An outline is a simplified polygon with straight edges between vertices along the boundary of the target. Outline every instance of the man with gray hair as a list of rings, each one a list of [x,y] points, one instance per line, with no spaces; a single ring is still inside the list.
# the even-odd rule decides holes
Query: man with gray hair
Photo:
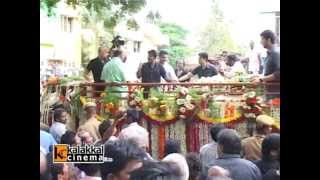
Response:
[[[218,138],[218,155],[220,157],[209,166],[219,166],[229,171],[230,173],[230,177],[235,180],[260,180],[262,179],[260,171],[256,165],[249,161],[244,159],[241,159],[240,155],[241,149],[241,142],[239,134],[234,130],[232,129],[224,129],[219,133]]]
[[[145,151],[148,158],[148,159],[152,159],[152,157],[147,153],[149,149],[149,134],[147,130],[138,124],[139,123],[133,122],[135,123],[132,123],[125,128],[120,131],[118,138],[121,140],[130,140],[134,142],[141,148]]]
[[[181,175],[180,176],[177,180],[188,180],[189,178],[189,168],[186,160],[184,156],[180,154],[176,153],[173,153],[168,155],[161,161],[165,162],[169,162],[176,163],[176,165],[177,165]]]

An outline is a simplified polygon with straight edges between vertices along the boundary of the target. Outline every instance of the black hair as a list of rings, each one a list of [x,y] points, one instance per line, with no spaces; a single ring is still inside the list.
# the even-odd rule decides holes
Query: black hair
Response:
[[[107,129],[108,129],[112,126],[112,122],[109,120],[105,120],[99,125],[98,130],[99,132],[101,137],[103,137],[103,135]]]
[[[207,60],[208,60],[208,54],[206,52],[202,52],[198,54],[199,57],[204,59]]]
[[[236,55],[232,54],[231,55],[227,55],[228,60],[230,60],[234,62],[238,61],[238,57]]]
[[[155,57],[157,57],[157,53],[156,50],[149,50],[148,53],[148,55]]]
[[[128,163],[129,162],[133,160],[140,160],[142,161],[145,156],[145,152],[136,144],[131,141],[127,140],[119,140],[115,141],[111,141],[106,143],[105,146],[105,153],[104,155],[105,157],[113,159],[113,161],[107,161],[100,165],[100,167],[102,179],[106,179],[109,173],[110,174],[116,174],[120,172],[121,170],[125,168]]]
[[[168,55],[168,52],[164,50],[162,50],[159,52],[159,56],[166,55]]]
[[[224,124],[218,123],[220,124],[216,124],[212,126],[210,130],[211,137],[216,143],[218,139],[218,137],[219,132],[221,132],[221,130],[225,129],[225,128]]]
[[[53,159],[52,156],[53,156],[52,152],[51,152],[46,155],[48,165],[48,169],[52,177],[52,180],[58,180],[58,176],[59,174],[63,174],[63,172],[64,164],[60,163],[53,163]]]
[[[280,149],[280,134],[276,133],[272,133],[265,137],[262,143],[261,147],[262,159],[266,160],[270,160],[270,153],[272,150],[276,150]]]
[[[116,50],[114,50],[113,53],[113,57],[120,57],[122,55],[123,51],[118,49]]]
[[[173,180],[178,179],[181,175],[180,169],[179,168],[176,164],[171,162],[145,161],[142,167],[138,169],[137,169],[130,173],[130,180]]]
[[[274,44],[275,44],[276,40],[276,36],[275,33],[270,30],[266,30],[264,31],[259,35],[262,37],[267,40],[270,39],[271,43]]]
[[[191,179],[195,179],[201,175],[201,171],[202,163],[201,163],[199,154],[194,152],[193,152],[186,154],[186,159],[189,169],[189,175]]]
[[[181,153],[181,149],[180,142],[179,140],[170,139],[166,140],[166,141],[164,153],[165,157],[166,156],[172,153]]]
[[[61,119],[62,113],[67,112],[65,109],[61,108],[58,108],[54,110],[54,120],[58,122],[59,122],[60,117]]]
[[[222,146],[223,153],[230,154],[240,154],[241,150],[241,141],[240,137],[236,131],[232,129],[225,129],[221,131],[218,136],[218,143],[221,147]]]
[[[67,130],[61,137],[60,143],[63,144],[73,145],[76,144],[76,139],[75,141],[76,133],[70,130]]]

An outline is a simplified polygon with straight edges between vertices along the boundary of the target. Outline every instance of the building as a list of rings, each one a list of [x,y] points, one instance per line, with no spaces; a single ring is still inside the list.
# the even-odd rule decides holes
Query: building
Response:
[[[157,25],[150,23],[146,22],[145,16],[141,16],[139,13],[136,19],[139,26],[139,30],[129,30],[125,23],[119,23],[115,29],[115,34],[119,35],[125,39],[126,43],[124,47],[129,55],[126,64],[128,66],[127,70],[127,74],[128,80],[133,81],[137,80],[136,73],[139,67],[142,63],[147,62],[147,52],[152,49],[156,50],[160,47],[164,45],[169,45],[169,37],[161,33],[160,29]]]
[[[260,25],[261,29],[269,29],[276,33],[279,42],[277,43],[280,43],[280,1],[278,0],[264,0],[260,3],[262,3],[260,11]]]
[[[41,78],[44,79],[48,76],[55,74],[54,68],[59,65],[63,70],[63,74],[74,75],[78,73],[81,66],[81,20],[78,11],[71,6],[68,6],[65,2],[61,1],[57,5],[55,12],[55,16],[51,17],[48,17],[45,12],[40,9],[40,66]]]

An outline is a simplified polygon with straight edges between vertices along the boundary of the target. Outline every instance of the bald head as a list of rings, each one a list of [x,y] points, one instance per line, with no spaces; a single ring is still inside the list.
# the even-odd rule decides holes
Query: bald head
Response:
[[[99,58],[104,60],[107,59],[107,58],[109,54],[109,48],[105,47],[99,47],[98,50],[98,54]]]

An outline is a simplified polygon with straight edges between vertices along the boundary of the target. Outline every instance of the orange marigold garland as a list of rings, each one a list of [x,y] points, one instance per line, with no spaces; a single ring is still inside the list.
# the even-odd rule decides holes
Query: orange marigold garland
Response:
[[[164,157],[165,143],[165,130],[164,126],[159,126],[158,129],[158,138],[159,136],[158,140],[159,139],[158,143],[159,145],[158,149],[159,149],[158,155],[159,159],[162,159]]]

